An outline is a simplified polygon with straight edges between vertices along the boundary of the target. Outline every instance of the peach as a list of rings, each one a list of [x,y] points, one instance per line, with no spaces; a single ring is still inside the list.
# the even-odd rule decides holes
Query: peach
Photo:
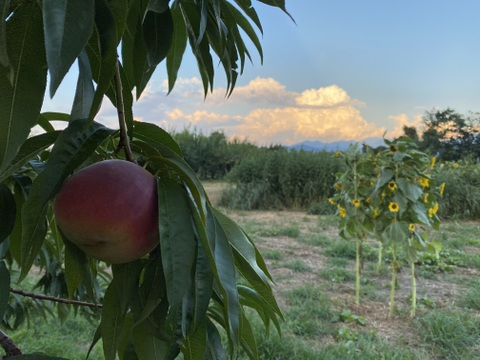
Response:
[[[56,197],[54,204],[54,212],[57,225],[66,238],[75,244],[90,257],[112,264],[117,264],[130,262],[145,256],[159,244],[158,213],[156,180],[154,176],[140,166],[131,162],[120,160],[105,160],[87,167],[74,174],[66,180]]]

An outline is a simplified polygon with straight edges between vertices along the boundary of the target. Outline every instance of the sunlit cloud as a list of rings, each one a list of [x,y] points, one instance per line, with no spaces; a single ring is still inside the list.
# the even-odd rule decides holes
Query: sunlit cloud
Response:
[[[393,115],[389,116],[389,120],[393,121],[394,126],[393,130],[387,132],[386,137],[389,138],[396,138],[404,135],[404,127],[406,126],[410,127],[414,127],[419,130],[419,136],[423,128],[423,122],[421,114],[415,115],[412,119],[406,114],[400,114],[398,115]]]
[[[230,98],[225,98],[225,89],[218,88],[205,99],[201,80],[197,78],[179,78],[173,91],[167,97],[167,82],[152,83],[146,88],[142,97],[134,106],[135,118],[155,123],[167,129],[180,131],[187,128],[206,133],[218,130],[224,131],[227,136],[247,139],[260,145],[277,144],[289,145],[307,140],[317,140],[328,142],[343,140],[354,140],[361,141],[368,138],[381,137],[386,133],[389,137],[402,133],[404,125],[412,126],[418,123],[419,119],[410,119],[404,114],[389,117],[390,127],[379,127],[362,116],[361,109],[366,106],[362,101],[351,97],[346,90],[335,84],[309,89],[299,92],[290,91],[282,84],[272,78],[257,78],[242,86],[238,84]],[[110,119],[113,115],[110,109],[102,113]]]
[[[299,105],[316,106],[325,107],[338,106],[348,104],[351,100],[349,96],[345,90],[341,88],[336,85],[331,85],[331,86],[319,88],[320,89],[311,89],[303,91],[296,99],[296,103]]]

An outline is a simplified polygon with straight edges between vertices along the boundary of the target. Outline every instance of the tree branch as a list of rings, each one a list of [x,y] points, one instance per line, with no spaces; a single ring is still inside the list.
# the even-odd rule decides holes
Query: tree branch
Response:
[[[131,162],[136,162],[133,156],[129,141],[126,122],[125,115],[123,95],[123,90],[120,72],[120,67],[118,57],[115,64],[115,74],[114,78],[115,82],[116,104],[118,118],[119,122],[120,132],[120,138],[119,147],[123,148],[125,152],[126,159]]]
[[[102,304],[86,302],[77,300],[73,300],[55,297],[46,295],[27,292],[26,292],[22,290],[12,288],[11,287],[10,292],[26,297],[34,298],[34,299],[50,301],[73,305],[78,305],[82,306],[91,307],[101,308]]]
[[[23,354],[19,348],[18,348],[10,337],[2,331],[0,329],[0,346],[4,349],[5,353],[4,359],[14,356]]]

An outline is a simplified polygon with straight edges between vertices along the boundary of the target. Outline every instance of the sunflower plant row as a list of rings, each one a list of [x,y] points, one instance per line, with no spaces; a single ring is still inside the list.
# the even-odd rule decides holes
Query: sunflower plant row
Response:
[[[393,141],[384,140],[387,146],[375,149],[365,146],[352,145],[346,152],[337,152],[337,157],[342,157],[346,164],[346,171],[337,175],[335,186],[335,195],[328,201],[336,206],[341,237],[356,240],[357,257],[356,266],[356,302],[359,303],[361,267],[361,251],[363,242],[368,238],[375,238],[379,244],[379,268],[382,263],[382,251],[389,248],[392,258],[392,274],[389,317],[393,314],[394,306],[396,278],[398,271],[403,265],[397,256],[401,253],[410,267],[412,286],[411,316],[415,316],[416,304],[415,264],[419,251],[431,251],[438,255],[442,243],[427,240],[426,230],[430,228],[439,229],[440,220],[437,214],[439,209],[438,199],[443,195],[445,184],[439,184],[435,179],[435,158],[417,150],[415,143],[409,138],[404,137]]]

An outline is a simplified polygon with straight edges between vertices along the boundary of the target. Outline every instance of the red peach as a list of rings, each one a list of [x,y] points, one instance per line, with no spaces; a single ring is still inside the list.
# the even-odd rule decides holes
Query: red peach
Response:
[[[90,257],[113,264],[127,263],[143,257],[157,246],[159,242],[157,190],[155,177],[142,167],[131,162],[120,160],[106,160],[89,166],[72,175],[64,184],[57,195],[54,204],[54,214],[58,226],[67,239],[75,244]]]

